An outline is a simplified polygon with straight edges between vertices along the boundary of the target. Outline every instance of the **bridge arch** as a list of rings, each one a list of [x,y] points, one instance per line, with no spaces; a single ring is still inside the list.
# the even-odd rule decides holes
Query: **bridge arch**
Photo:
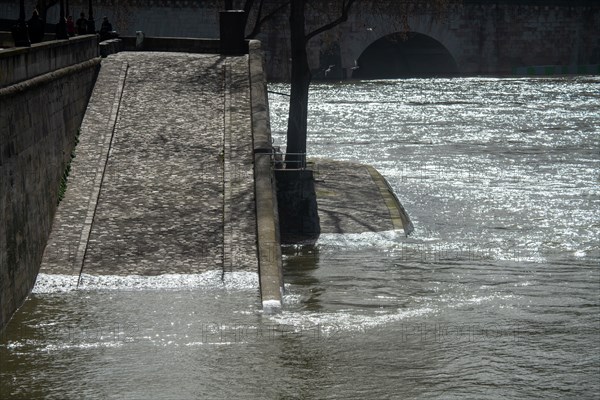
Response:
[[[437,40],[425,34],[414,32],[405,33],[397,32],[382,37],[374,41],[360,54],[351,70],[351,79],[383,79],[442,76],[456,76],[459,72],[457,62],[448,49]]]
[[[449,63],[454,66],[454,74],[466,72],[465,67],[468,71],[472,56],[464,48],[470,48],[465,42],[464,35],[460,36],[460,32],[452,28],[457,22],[450,18],[441,18],[430,15],[414,15],[409,17],[406,25],[400,22],[396,16],[371,13],[364,13],[359,16],[353,15],[348,24],[343,25],[340,39],[341,59],[341,64],[345,71],[345,76],[351,78],[359,69],[355,68],[357,61],[368,49],[379,41],[397,42],[411,45],[427,44],[440,54],[444,54],[447,60],[453,60]],[[404,42],[400,37],[408,25],[409,33],[405,33],[409,40]]]

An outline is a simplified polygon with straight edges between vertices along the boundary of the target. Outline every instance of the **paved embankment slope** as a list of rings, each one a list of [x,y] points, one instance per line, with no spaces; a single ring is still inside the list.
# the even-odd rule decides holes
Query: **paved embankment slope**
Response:
[[[254,190],[252,129],[248,56],[227,57],[211,54],[149,53],[120,53],[104,60],[82,127],[66,195],[57,213],[40,272],[68,274],[132,274],[197,273],[213,269],[258,271]]]

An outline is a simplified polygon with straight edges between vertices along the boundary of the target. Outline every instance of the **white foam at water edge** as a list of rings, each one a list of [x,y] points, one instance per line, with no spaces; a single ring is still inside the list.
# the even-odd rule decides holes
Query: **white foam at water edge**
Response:
[[[334,335],[340,332],[363,332],[387,324],[406,321],[429,314],[439,313],[443,308],[457,308],[506,299],[512,299],[513,295],[494,294],[486,296],[472,296],[464,298],[456,298],[450,297],[441,305],[426,306],[413,309],[398,309],[387,312],[382,311],[371,314],[354,313],[343,310],[327,313],[318,313],[291,311],[284,311],[279,314],[270,315],[269,319],[277,324],[292,327],[294,331],[313,330],[318,327],[318,331],[326,335]]]
[[[238,290],[256,290],[259,286],[258,274],[253,272],[229,272],[223,275],[221,271],[215,270],[199,274],[168,274],[153,276],[130,275],[126,276],[106,275],[93,275],[83,274],[79,277],[72,275],[39,274],[32,292],[38,294],[69,292],[76,290],[136,290],[159,289],[192,289],[196,288]]]
[[[263,312],[267,314],[270,314],[275,313],[280,311],[282,307],[281,301],[277,300],[266,300],[262,302],[263,308]]]
[[[281,325],[292,326],[298,331],[314,329],[318,327],[320,332],[326,335],[338,333],[341,331],[352,332],[362,332],[379,326],[412,318],[435,312],[434,308],[426,307],[410,310],[397,310],[391,313],[373,315],[355,314],[343,311],[331,313],[312,313],[284,312],[268,317],[275,323]]]
[[[388,230],[390,231],[356,233],[336,234],[321,234],[317,242],[317,245],[331,246],[347,248],[362,248],[370,246],[374,246],[383,248],[397,245],[401,239],[405,239],[406,236],[403,231],[395,230]]]
[[[41,273],[37,276],[34,287],[32,291],[34,293],[54,293],[69,292],[76,289],[79,277],[76,275],[65,275],[59,274],[53,275]]]

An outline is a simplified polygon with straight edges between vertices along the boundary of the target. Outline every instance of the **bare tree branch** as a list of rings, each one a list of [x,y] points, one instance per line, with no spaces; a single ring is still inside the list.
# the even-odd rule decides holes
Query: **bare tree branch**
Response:
[[[307,34],[305,37],[305,41],[308,42],[312,38],[346,21],[347,21],[349,12],[356,0],[348,0],[347,2],[344,0],[341,4],[341,11],[340,16],[336,19]]]
[[[248,14],[249,14],[254,4],[255,0],[246,0],[243,9],[247,15]],[[261,0],[261,1],[259,5],[259,10],[262,9],[263,3],[264,0]]]
[[[260,33],[263,25],[277,14],[289,6],[290,1],[286,1],[281,5],[273,10],[262,18],[261,17],[263,2],[263,0],[261,0],[259,7],[258,15],[257,15],[254,27],[251,33],[246,36],[248,38],[253,38]]]

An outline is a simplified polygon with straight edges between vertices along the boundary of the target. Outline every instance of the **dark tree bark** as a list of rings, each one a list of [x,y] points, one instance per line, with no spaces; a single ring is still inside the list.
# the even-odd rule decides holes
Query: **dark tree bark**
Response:
[[[287,148],[286,163],[288,168],[298,168],[303,167],[306,159],[307,123],[308,99],[309,86],[311,81],[311,74],[308,63],[308,58],[306,49],[305,16],[305,12],[306,0],[292,0],[290,14],[291,56],[292,61],[290,103],[288,120],[287,139]]]
[[[45,22],[47,21],[47,9],[53,6],[58,4],[58,0],[38,0],[36,8],[38,9],[39,15],[41,19]]]
[[[299,168],[305,166],[307,145],[307,125],[309,88],[312,77],[309,66],[306,45],[310,39],[348,20],[349,12],[356,0],[342,0],[339,17],[309,33],[305,33],[305,11],[308,0],[292,0],[290,14],[291,56],[292,71],[291,76],[291,86],[287,136],[286,168]]]

